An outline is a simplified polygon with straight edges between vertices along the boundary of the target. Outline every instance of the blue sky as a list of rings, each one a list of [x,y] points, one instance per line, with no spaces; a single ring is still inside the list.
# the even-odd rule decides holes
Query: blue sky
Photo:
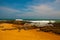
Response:
[[[0,0],[0,20],[2,18],[6,19],[5,18],[9,19],[10,18],[15,18],[13,19],[17,18],[28,19],[60,19],[60,0]]]

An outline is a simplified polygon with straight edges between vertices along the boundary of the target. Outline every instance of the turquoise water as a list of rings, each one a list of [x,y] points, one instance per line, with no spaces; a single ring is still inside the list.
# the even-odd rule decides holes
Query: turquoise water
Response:
[[[52,21],[60,22],[60,19],[23,19],[25,20],[29,20],[38,21],[45,20],[43,21],[47,21],[54,20]]]
[[[29,20],[34,21],[43,21],[41,20],[47,21],[54,20],[52,21],[60,22],[60,19],[22,19],[25,20],[31,21]],[[14,19],[0,19],[1,20],[16,20]]]

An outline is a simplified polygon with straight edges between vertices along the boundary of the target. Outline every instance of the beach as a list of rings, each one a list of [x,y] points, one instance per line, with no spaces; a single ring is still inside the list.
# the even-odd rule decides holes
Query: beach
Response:
[[[57,35],[53,33],[49,32],[37,31],[35,29],[27,30],[21,29],[19,33],[18,30],[8,30],[4,31],[0,30],[0,40],[60,40],[60,35]],[[6,23],[2,23],[1,25],[0,23],[0,26],[4,26],[6,28],[12,28],[13,24]]]

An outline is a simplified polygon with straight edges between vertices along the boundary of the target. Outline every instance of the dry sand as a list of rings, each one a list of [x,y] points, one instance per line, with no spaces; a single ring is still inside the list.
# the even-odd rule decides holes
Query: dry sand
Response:
[[[30,30],[24,30],[22,29],[19,33],[18,30],[13,30],[1,31],[0,29],[0,40],[60,40],[60,35],[52,34],[54,33],[42,32],[43,31],[38,32],[34,29]],[[12,28],[10,27],[14,24],[10,24],[4,23],[2,24],[0,24],[0,26],[4,26],[6,28]]]

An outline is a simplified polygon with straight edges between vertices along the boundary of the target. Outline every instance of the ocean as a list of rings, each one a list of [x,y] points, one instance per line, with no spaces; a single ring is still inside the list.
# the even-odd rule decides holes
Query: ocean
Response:
[[[34,21],[43,21],[41,20],[46,21],[51,21],[52,20],[53,21],[60,22],[60,19],[24,19],[22,20]],[[17,20],[15,19],[0,19],[1,20]]]
[[[34,21],[51,21],[52,20],[53,21],[60,22],[60,19],[25,19],[23,20]]]

